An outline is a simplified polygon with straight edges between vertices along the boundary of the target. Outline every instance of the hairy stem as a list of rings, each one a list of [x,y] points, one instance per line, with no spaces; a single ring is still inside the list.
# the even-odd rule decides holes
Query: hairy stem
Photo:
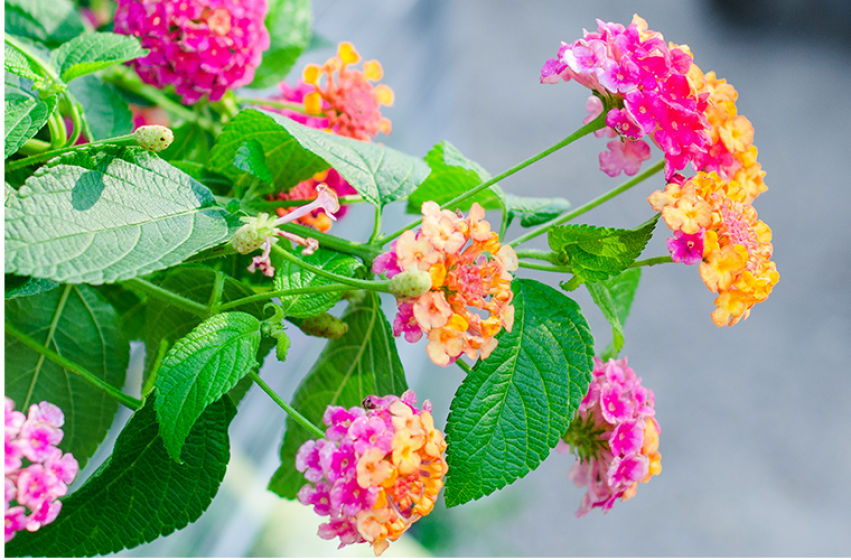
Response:
[[[214,308],[214,312],[223,311],[258,301],[263,301],[275,297],[304,294],[314,294],[349,290],[350,286],[342,284],[333,284],[323,286],[277,290],[269,291],[220,304]]]

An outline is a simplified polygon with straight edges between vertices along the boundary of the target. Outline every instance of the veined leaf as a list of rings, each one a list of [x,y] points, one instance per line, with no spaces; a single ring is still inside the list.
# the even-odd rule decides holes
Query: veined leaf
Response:
[[[343,292],[336,292],[301,294],[280,296],[283,311],[285,316],[303,318],[316,316],[329,310],[340,300]],[[274,281],[275,290],[306,288],[334,284],[335,282],[286,261],[277,270]],[[346,276],[353,277],[356,270],[364,265],[360,261],[350,256],[320,248],[314,254],[300,257],[305,261],[324,270]]]
[[[622,348],[624,342],[623,327],[628,316],[641,276],[641,268],[627,269],[618,275],[604,281],[586,284],[589,291],[594,301],[612,327],[613,338],[611,344],[600,354],[604,360],[608,357],[616,357]]]
[[[132,113],[126,101],[113,85],[104,82],[98,77],[89,75],[75,81],[68,87],[80,105],[86,118],[93,137],[88,140],[102,140],[132,133],[133,123]]]
[[[152,399],[132,416],[118,437],[112,454],[94,475],[79,489],[63,500],[62,512],[54,522],[33,533],[22,531],[5,547],[8,556],[65,557],[104,555],[135,547],[172,533],[195,521],[209,506],[224,477],[230,456],[228,427],[235,414],[235,405],[226,397],[209,406],[193,427],[186,441],[186,462],[180,464],[170,459],[158,431]]]
[[[550,248],[559,254],[561,261],[570,266],[576,278],[581,282],[595,282],[604,280],[623,271],[637,259],[652,236],[659,214],[634,229],[622,229],[604,228],[588,225],[564,225],[551,228],[548,236]]]
[[[84,32],[83,22],[73,2],[69,0],[51,0],[47,2],[40,0],[5,0],[5,33],[16,35],[39,41],[50,47],[55,47],[75,37]]]
[[[61,284],[48,280],[5,274],[5,299],[11,299],[30,296],[57,288]]]
[[[566,199],[558,197],[552,198],[526,197],[521,197],[510,194],[505,194],[506,205],[511,219],[516,217],[520,218],[522,227],[533,227],[555,218],[570,208],[570,203]]]
[[[41,100],[35,93],[20,89],[9,82],[7,73],[6,88],[4,99],[4,117],[5,131],[4,160],[14,154],[45,125],[50,116],[56,108],[57,98],[54,94]]]
[[[227,240],[238,225],[235,219],[217,205],[211,192],[197,181],[141,148],[102,147],[95,150],[76,150],[74,154],[39,169],[6,203],[5,252],[5,271],[51,279],[59,282],[101,284],[136,277],[177,264],[196,253]]]
[[[56,353],[80,365],[99,378],[119,389],[123,387],[129,360],[129,343],[122,333],[115,310],[89,286],[66,286],[56,289],[6,301],[6,320],[23,332]],[[47,400],[62,409],[65,415],[64,438],[60,445],[63,450],[72,453],[82,467],[95,452],[113,421],[118,405],[117,401],[72,372],[61,367],[7,334],[6,339],[5,394],[14,400],[18,410],[26,411],[31,404]]]
[[[292,405],[309,420],[317,425],[321,425],[321,419],[328,405],[348,407],[361,405],[366,396],[391,394],[400,395],[407,387],[401,363],[398,356],[391,328],[381,310],[379,296],[371,291],[361,303],[350,306],[342,319],[349,325],[348,333],[341,338],[330,341],[296,392]],[[293,499],[305,482],[301,474],[295,470],[295,456],[300,446],[313,436],[289,417],[281,452],[282,465],[277,470],[269,484],[269,489],[283,497]]]
[[[244,142],[238,149],[233,163],[236,168],[247,173],[253,177],[267,183],[271,182],[271,173],[265,161],[265,156],[262,145],[255,139]]]
[[[269,4],[269,10],[265,23],[270,35],[270,48],[264,52],[262,62],[255,72],[255,78],[249,87],[260,89],[274,86],[285,78],[300,55],[311,42],[311,25],[312,21],[311,4],[309,0],[272,0]]]
[[[38,70],[28,58],[17,49],[11,46],[7,43],[4,43],[4,65],[6,70],[21,77],[34,81],[42,80],[42,78]]]
[[[499,333],[497,347],[488,358],[477,363],[458,389],[451,405],[447,426],[449,472],[447,476],[445,499],[449,507],[483,497],[526,475],[543,461],[565,431],[588,387],[593,364],[593,337],[577,303],[558,291],[534,280],[515,280],[512,284],[516,317],[512,331]]]
[[[138,38],[130,36],[111,33],[87,33],[79,36],[65,43],[52,53],[51,62],[58,68],[61,79],[67,83],[81,76],[93,73],[118,63],[129,61],[147,55],[148,51],[142,48]]]

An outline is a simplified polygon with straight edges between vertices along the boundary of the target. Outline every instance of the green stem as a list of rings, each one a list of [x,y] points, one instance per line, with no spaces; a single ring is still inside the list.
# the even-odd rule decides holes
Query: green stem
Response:
[[[565,265],[550,265],[521,260],[518,263],[521,268],[560,273],[572,273],[572,267]],[[640,261],[635,261],[626,267],[627,269],[640,268],[675,262],[669,255],[650,258]],[[555,252],[550,254],[555,256]]]
[[[471,373],[472,369],[468,364],[461,359],[460,358],[454,363],[467,374]]]
[[[324,115],[316,115],[307,112],[302,104],[266,99],[255,99],[236,96],[236,102],[241,104],[260,105],[290,110],[302,114],[310,116],[322,117]]]
[[[66,144],[67,136],[67,130],[62,117],[57,108],[48,118],[47,123],[51,138],[50,144],[53,149],[61,149]]]
[[[517,250],[516,254],[518,258],[528,258],[538,260],[546,261],[554,264],[558,264],[557,258],[557,254],[553,252],[535,249],[525,249],[523,250]]]
[[[81,366],[69,360],[54,352],[6,322],[5,327],[6,332],[28,347],[62,367],[78,375],[87,381],[132,410],[139,410],[143,404],[140,400],[124,393],[101,379]]]
[[[33,138],[31,138],[19,149],[19,153],[25,156],[27,156],[41,153],[50,149],[50,144],[47,142]]]
[[[598,197],[571,212],[559,218],[552,220],[525,234],[510,242],[509,245],[515,247],[549,231],[551,227],[568,222],[626,191],[662,170],[664,167],[664,160],[658,162],[639,175],[617,187]]]
[[[203,318],[206,318],[211,315],[211,309],[207,306],[165,289],[150,282],[139,278],[135,278],[122,282],[126,285],[147,294],[152,297],[156,298]]]
[[[382,218],[382,207],[376,206],[374,214],[374,227],[373,232],[369,240],[369,245],[372,246],[375,242],[379,235],[381,230]]]
[[[565,147],[588,134],[605,127],[605,119],[608,111],[603,111],[597,118],[577,130],[569,136],[559,142],[502,173],[443,204],[441,208],[451,208],[466,200],[487,188],[512,175],[551,154]],[[406,231],[412,229],[422,223],[422,218],[390,234],[381,238],[381,243],[385,244],[394,239]]]
[[[239,299],[230,301],[219,305],[215,308],[215,311],[223,311],[241,306],[258,301],[268,300],[275,297],[304,294],[310,294],[345,291],[351,288],[347,285],[341,284],[333,284],[314,287],[283,289],[281,290],[269,291]]]
[[[292,223],[288,223],[278,226],[281,230],[296,234],[306,238],[311,237],[315,239],[319,242],[321,247],[323,247],[347,254],[354,255],[366,260],[371,260],[380,253],[380,250],[365,244],[346,240],[329,234],[323,233],[301,225]]]
[[[81,135],[83,127],[83,120],[84,118],[80,111],[79,105],[73,95],[68,90],[64,94],[65,98],[70,106],[73,129],[71,136],[68,139],[65,144],[66,147],[72,147]]]
[[[284,259],[304,269],[329,279],[334,280],[343,284],[357,288],[389,293],[389,287],[390,281],[368,281],[344,276],[324,270],[308,263],[297,257],[285,249],[276,244],[271,248]]]
[[[300,199],[298,200],[280,200],[268,201],[264,200],[247,202],[246,205],[254,210],[261,211],[274,210],[278,208],[298,207],[313,203],[316,199]],[[341,206],[363,203],[364,199],[359,195],[351,195],[347,196],[339,197],[338,201]]]
[[[639,261],[637,261],[628,266],[629,269],[633,268],[637,268],[653,266],[660,265],[658,264],[672,263],[674,262],[670,255],[663,256],[655,257]]]
[[[136,137],[132,134],[122,136],[93,142],[76,146],[66,146],[37,154],[24,158],[8,162],[5,166],[6,172],[25,167],[48,160],[68,152],[81,149],[88,149],[108,145],[132,145],[137,144]]]
[[[62,82],[59,77],[50,66],[46,64],[37,54],[29,50],[29,47],[19,41],[15,38],[7,34],[4,34],[4,41],[18,50],[34,63],[47,77],[53,81],[61,84]]]
[[[319,428],[306,418],[294,408],[283,400],[273,389],[262,380],[257,373],[252,370],[249,375],[270,397],[278,405],[303,427],[316,436],[320,438],[325,438],[326,434]]]

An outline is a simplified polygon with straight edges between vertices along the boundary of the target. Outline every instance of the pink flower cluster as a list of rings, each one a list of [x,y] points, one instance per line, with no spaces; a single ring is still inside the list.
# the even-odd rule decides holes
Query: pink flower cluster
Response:
[[[380,554],[419,518],[430,513],[442,487],[447,468],[443,455],[446,447],[442,433],[434,428],[430,402],[425,401],[421,410],[416,408],[416,395],[409,389],[402,396],[366,397],[363,408],[353,407],[347,410],[337,406],[328,406],[322,421],[327,425],[326,439],[310,440],[301,445],[296,457],[296,467],[310,483],[301,488],[297,497],[302,504],[312,506],[317,514],[329,517],[329,521],[320,525],[318,535],[325,540],[340,538],[340,548],[349,544],[367,542],[371,544],[376,555]]]
[[[630,176],[638,171],[641,161],[649,159],[649,147],[641,138],[647,136],[665,153],[667,179],[690,162],[695,163],[707,150],[710,144],[709,124],[705,116],[708,94],[700,93],[693,88],[688,76],[692,68],[692,57],[688,47],[665,43],[662,34],[648,29],[645,21],[636,15],[628,27],[598,20],[598,32],[584,32],[584,38],[569,44],[563,42],[556,58],[548,59],[541,72],[541,83],[556,83],[561,79],[568,81],[573,79],[590,89],[611,108],[606,117],[607,135],[620,137],[620,141],[608,142],[609,152],[600,153],[601,169],[612,177],[623,171]],[[588,102],[589,122],[603,111],[603,101],[596,98]]]
[[[266,0],[183,0],[179,2],[160,0],[118,0],[115,16],[115,32],[139,37],[143,47],[151,51],[148,55],[130,62],[142,80],[161,88],[171,83],[184,104],[193,104],[208,94],[210,101],[219,100],[227,89],[247,85],[253,80],[255,70],[261,61],[263,51],[270,47],[270,37],[263,21],[269,9]]]
[[[573,449],[579,456],[568,477],[578,486],[588,486],[576,515],[582,517],[595,507],[600,507],[605,514],[611,509],[616,499],[627,500],[636,494],[638,482],[648,482],[651,477],[661,472],[661,456],[658,451],[660,429],[655,417],[653,391],[642,386],[641,381],[627,365],[627,359],[610,360],[606,363],[595,357],[595,365],[588,393],[581,402],[577,415],[557,448],[561,453]]]
[[[21,529],[33,532],[55,520],[61,509],[61,503],[57,499],[66,495],[69,485],[75,478],[78,472],[78,464],[71,453],[64,454],[56,446],[63,438],[64,413],[58,407],[45,401],[31,405],[27,416],[16,410],[14,402],[6,396],[4,413],[5,427],[5,466],[4,470],[5,520],[5,542],[9,542]]]

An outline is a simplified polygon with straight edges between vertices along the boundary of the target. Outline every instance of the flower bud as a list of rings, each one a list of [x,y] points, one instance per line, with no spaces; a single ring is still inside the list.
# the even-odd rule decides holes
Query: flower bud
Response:
[[[402,272],[394,276],[390,281],[390,292],[398,299],[412,299],[417,298],[427,292],[432,286],[432,278],[429,272],[416,269],[411,269]]]
[[[164,126],[156,125],[147,125],[138,127],[133,133],[139,145],[144,148],[156,152],[160,152],[168,148],[174,139],[174,134],[170,129]]]

